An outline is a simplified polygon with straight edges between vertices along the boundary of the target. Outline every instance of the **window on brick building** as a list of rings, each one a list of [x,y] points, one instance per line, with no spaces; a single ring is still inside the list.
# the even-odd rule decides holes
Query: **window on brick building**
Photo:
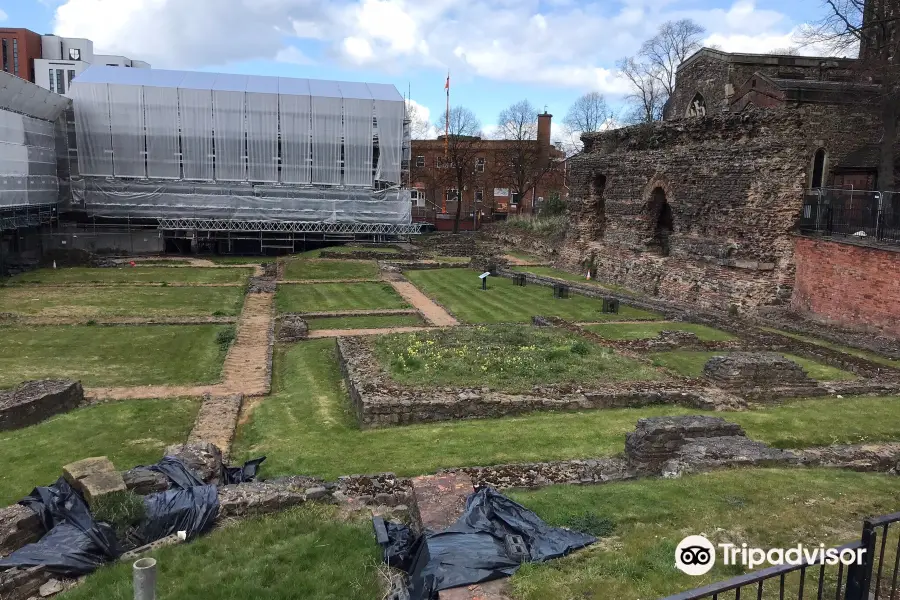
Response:
[[[9,66],[8,43],[8,39],[2,39],[2,67],[4,72],[9,72]]]
[[[446,192],[446,201],[449,202],[456,201],[458,198],[458,190],[456,189],[447,189]]]
[[[19,67],[18,44],[18,40],[13,38],[13,45],[12,43],[13,51],[13,68],[15,76],[19,76]]]
[[[479,157],[476,161],[476,172],[483,173],[485,170],[485,165],[486,161],[484,157]]]
[[[420,168],[425,167],[425,157],[423,156],[417,156],[416,159],[416,167]]]
[[[484,193],[483,189],[477,189],[475,193],[475,199],[478,203],[479,202],[483,201],[484,197]]]

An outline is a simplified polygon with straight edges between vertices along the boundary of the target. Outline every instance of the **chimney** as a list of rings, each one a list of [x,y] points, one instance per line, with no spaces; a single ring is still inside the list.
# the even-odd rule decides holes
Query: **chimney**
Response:
[[[551,131],[552,115],[547,112],[545,107],[544,113],[538,115],[537,139],[539,151],[539,163],[542,167],[546,167],[549,163],[551,140]]]

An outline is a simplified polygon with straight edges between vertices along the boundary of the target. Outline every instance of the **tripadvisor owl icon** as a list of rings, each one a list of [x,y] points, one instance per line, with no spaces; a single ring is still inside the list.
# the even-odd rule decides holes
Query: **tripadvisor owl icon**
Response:
[[[712,543],[704,537],[699,535],[693,535],[685,538],[676,546],[675,557],[675,566],[681,571],[688,575],[697,576],[705,574],[711,570],[715,563],[715,549]]]

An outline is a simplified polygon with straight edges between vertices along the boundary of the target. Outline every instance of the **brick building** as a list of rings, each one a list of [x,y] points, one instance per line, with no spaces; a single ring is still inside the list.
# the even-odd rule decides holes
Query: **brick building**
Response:
[[[27,29],[17,28],[0,28],[0,59],[2,59],[2,70],[29,81],[35,82],[34,59],[41,59],[41,36]]]
[[[566,167],[565,154],[550,143],[552,115],[545,113],[538,116],[537,139],[525,142],[483,139],[478,142],[476,163],[471,185],[458,194],[450,172],[445,166],[445,143],[443,135],[431,140],[413,140],[411,146],[410,185],[413,190],[413,217],[416,221],[434,223],[438,229],[451,229],[456,213],[458,197],[462,202],[461,228],[470,229],[482,221],[503,220],[510,214],[530,214],[552,193],[559,193],[560,197],[566,197]],[[533,169],[538,176],[529,173],[527,180],[538,180],[520,191],[512,173],[517,167],[509,165],[510,158],[522,144],[526,145],[524,155],[536,158]]]

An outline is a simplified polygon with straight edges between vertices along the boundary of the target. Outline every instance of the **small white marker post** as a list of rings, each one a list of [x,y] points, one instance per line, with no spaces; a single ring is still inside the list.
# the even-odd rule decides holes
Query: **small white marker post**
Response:
[[[482,290],[487,290],[487,278],[492,274],[489,272],[485,272],[479,276],[482,282]]]

